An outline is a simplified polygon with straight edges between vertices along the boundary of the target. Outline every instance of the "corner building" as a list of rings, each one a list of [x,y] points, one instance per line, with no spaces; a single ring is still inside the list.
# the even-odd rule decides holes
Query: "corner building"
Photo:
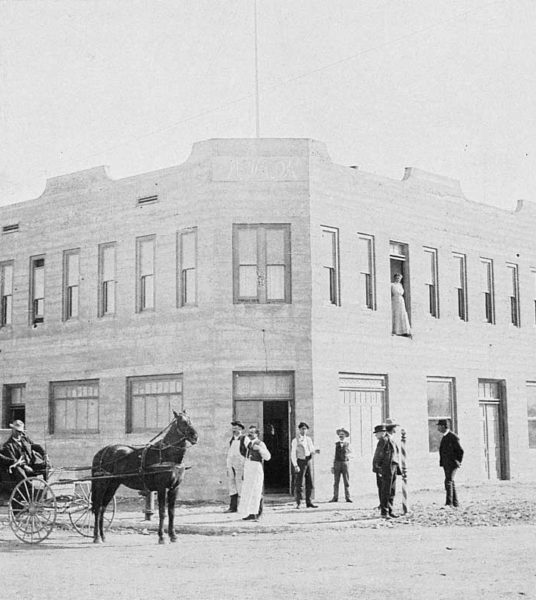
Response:
[[[34,439],[44,440],[53,462],[60,467],[89,465],[96,450],[109,443],[144,444],[169,422],[172,409],[186,409],[200,434],[200,442],[186,454],[192,468],[180,490],[182,499],[226,498],[225,462],[231,418],[258,425],[274,458],[265,465],[267,491],[290,492],[289,447],[297,422],[306,421],[319,452],[313,464],[317,499],[330,497],[332,484],[331,467],[338,426],[349,428],[354,454],[350,476],[354,495],[375,490],[370,460],[374,449],[373,426],[391,416],[406,430],[409,480],[411,487],[439,485],[437,418],[450,418],[467,452],[460,481],[535,478],[536,453],[536,205],[520,201],[514,213],[465,200],[457,181],[409,168],[401,182],[332,163],[323,144],[309,139],[227,139],[198,142],[187,161],[179,166],[113,181],[101,167],[49,179],[40,198],[0,208],[0,254],[2,427],[21,417]],[[395,272],[401,273],[412,337],[393,335],[390,284]]]

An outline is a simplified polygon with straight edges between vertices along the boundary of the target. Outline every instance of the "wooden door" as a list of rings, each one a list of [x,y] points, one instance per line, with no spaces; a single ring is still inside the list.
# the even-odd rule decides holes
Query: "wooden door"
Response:
[[[483,449],[483,468],[489,480],[503,479],[502,466],[502,454],[501,439],[500,416],[500,407],[499,403],[494,403],[480,402]]]

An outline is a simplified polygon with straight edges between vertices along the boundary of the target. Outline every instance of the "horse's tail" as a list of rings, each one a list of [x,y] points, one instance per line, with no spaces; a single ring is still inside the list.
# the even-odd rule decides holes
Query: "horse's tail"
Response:
[[[102,474],[102,464],[103,456],[108,448],[106,447],[98,451],[95,455],[93,459],[91,471],[91,510],[93,514],[96,514],[96,509],[99,504],[97,494],[97,490],[99,487],[99,481],[95,479],[97,477]]]

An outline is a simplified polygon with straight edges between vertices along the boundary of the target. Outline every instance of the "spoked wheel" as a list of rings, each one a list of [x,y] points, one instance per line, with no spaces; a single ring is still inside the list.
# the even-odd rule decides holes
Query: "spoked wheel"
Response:
[[[93,537],[94,525],[94,517],[91,508],[91,484],[87,481],[75,483],[74,494],[68,509],[69,518],[74,529],[80,534],[86,537]],[[112,525],[116,510],[116,501],[115,496],[108,505],[104,514],[104,529],[106,530]]]
[[[9,500],[9,524],[15,535],[22,541],[29,544],[40,543],[50,535],[56,520],[57,512],[57,505],[55,496],[49,485],[42,478],[29,478],[21,481],[15,486]]]

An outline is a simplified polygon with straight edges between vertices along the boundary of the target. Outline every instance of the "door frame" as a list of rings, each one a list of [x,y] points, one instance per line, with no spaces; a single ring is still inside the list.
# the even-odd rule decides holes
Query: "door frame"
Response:
[[[497,480],[510,480],[510,467],[509,454],[507,420],[506,384],[505,380],[491,379],[478,379],[479,389],[481,383],[497,383],[499,391],[499,398],[495,399],[489,398],[481,398],[479,393],[478,403],[480,408],[486,405],[493,405],[498,407],[498,424],[499,428],[498,439],[500,446],[499,466],[500,470],[500,475]],[[486,439],[481,442],[485,443]]]

